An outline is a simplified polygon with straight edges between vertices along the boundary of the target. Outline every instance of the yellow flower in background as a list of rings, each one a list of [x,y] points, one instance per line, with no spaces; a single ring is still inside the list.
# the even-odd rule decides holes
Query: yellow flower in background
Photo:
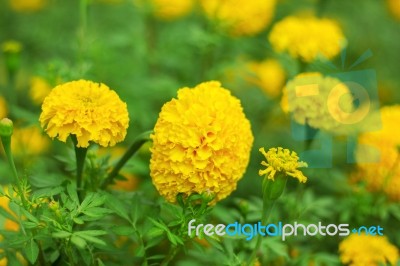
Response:
[[[251,62],[247,65],[252,75],[246,79],[250,82],[254,84],[261,88],[263,91],[265,93],[271,97],[276,97],[280,95],[283,89],[285,81],[286,76],[285,71],[281,65],[277,60],[273,59],[268,59],[261,62]]]
[[[387,265],[388,262],[391,265],[397,265],[399,258],[399,254],[398,250],[395,246],[391,244],[385,236],[376,236],[361,234],[352,234],[344,239],[339,245],[340,260],[343,264],[351,266],[372,266]]]
[[[52,88],[50,84],[43,78],[38,76],[35,76],[31,78],[30,83],[30,89],[29,94],[32,100],[35,104],[40,105],[42,104],[45,98],[50,92]]]
[[[153,145],[151,149],[150,172],[153,182],[160,194],[170,202],[175,202],[178,193],[182,193],[186,196],[196,193],[206,193],[215,196],[214,203],[228,196],[236,187],[238,181],[243,175],[248,164],[253,140],[250,123],[244,114],[240,101],[227,90],[221,87],[221,83],[214,81],[201,83],[194,88],[183,88],[178,91],[178,98],[170,101],[163,106],[151,137],[153,141]]]
[[[23,128],[14,128],[11,145],[14,156],[28,157],[40,155],[48,149],[50,144],[48,138],[42,134],[42,131],[36,126],[31,126]]]
[[[8,53],[13,54],[20,53],[23,47],[21,43],[17,41],[13,40],[9,40],[2,43],[2,49],[3,53]]]
[[[286,87],[283,90],[283,95],[281,101],[281,108],[286,113],[290,113],[295,121],[300,124],[307,124],[311,127],[335,133],[344,132],[348,129],[343,122],[350,117],[351,113],[354,109],[353,98],[349,89],[339,80],[335,78],[323,75],[319,73],[303,73],[298,75],[287,83]],[[333,101],[329,101],[329,99],[340,99],[339,102]]]
[[[126,179],[124,180],[119,180],[121,179],[115,180],[115,181],[113,185],[111,185],[111,189],[116,190],[130,192],[128,191],[133,191],[137,190],[139,184],[139,180],[140,181],[138,177],[132,174],[126,173],[121,173],[121,175]]]
[[[70,135],[74,135],[77,139],[77,147],[88,147],[90,142],[95,142],[104,147],[113,146],[125,138],[129,124],[129,118],[126,103],[122,102],[118,95],[103,84],[85,80],[78,80],[69,82],[56,86],[45,99],[42,106],[42,112],[39,119],[42,127],[51,138],[57,137],[61,141],[65,142]]]
[[[357,169],[354,178],[357,181],[362,181],[366,182],[367,188],[373,191],[382,191],[387,194],[389,198],[395,201],[400,201],[400,155],[399,151],[400,143],[400,126],[397,121],[400,121],[400,105],[383,107],[377,115],[381,115],[382,129],[378,131],[366,132],[360,135],[358,141],[359,145],[356,151]],[[375,160],[377,162],[371,162]],[[371,163],[367,163],[369,160]]]
[[[1,207],[7,212],[16,218],[17,218],[15,214],[13,213],[9,207],[10,199],[6,196],[0,196],[0,207]],[[14,231],[18,231],[19,229],[19,224],[9,219],[6,219],[4,223],[4,226],[5,230]],[[7,196],[8,194],[9,196],[8,188],[7,186],[3,186],[3,190]]]
[[[387,0],[387,2],[389,9],[392,14],[396,19],[400,20],[400,1],[396,0]]]
[[[175,0],[171,1],[165,0],[134,0],[134,3],[138,6],[142,8],[148,7],[153,12],[154,16],[162,20],[173,20],[178,19],[187,15],[193,10],[194,4],[194,0]]]
[[[238,0],[223,0],[219,1],[215,0],[200,0],[200,3],[207,17],[219,23],[223,27],[227,28],[231,34],[235,36],[254,35],[260,32],[267,27],[273,18],[275,6],[275,0],[266,1],[264,0],[250,0],[245,2]]]
[[[9,0],[9,3],[12,10],[19,12],[33,12],[38,11],[44,8],[47,4],[47,0]]]
[[[269,40],[276,52],[287,52],[294,58],[298,58],[306,62],[311,62],[317,58],[319,54],[328,59],[332,58],[339,54],[346,41],[341,29],[335,21],[326,18],[302,17],[289,16],[274,25],[269,35]]]
[[[0,119],[4,118],[6,117],[8,113],[7,106],[6,102],[4,98],[0,96]]]
[[[300,161],[298,156],[296,152],[285,149],[280,147],[276,148],[270,148],[266,153],[264,148],[260,148],[259,150],[264,156],[266,160],[261,162],[262,165],[268,167],[263,170],[259,170],[259,176],[267,176],[268,179],[274,180],[276,173],[282,173],[285,175],[293,177],[304,183],[307,181],[307,177],[297,168],[308,167],[307,163]]]

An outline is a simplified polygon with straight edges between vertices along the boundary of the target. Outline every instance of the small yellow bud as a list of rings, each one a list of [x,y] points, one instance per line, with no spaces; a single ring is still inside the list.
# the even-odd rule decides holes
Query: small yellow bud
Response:
[[[11,120],[7,118],[2,118],[4,119],[0,120],[0,137],[11,137],[13,133],[13,124],[12,120]]]

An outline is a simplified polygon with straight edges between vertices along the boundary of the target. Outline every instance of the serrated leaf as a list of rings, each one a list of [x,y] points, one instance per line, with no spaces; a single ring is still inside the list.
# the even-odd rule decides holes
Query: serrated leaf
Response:
[[[76,187],[73,183],[69,183],[67,186],[67,192],[72,201],[76,204],[79,203],[79,200],[77,192]]]
[[[25,256],[29,261],[32,265],[33,264],[36,262],[39,252],[39,248],[36,242],[32,239],[28,242],[28,244],[25,248]]]
[[[125,205],[123,202],[116,198],[112,195],[108,194],[106,198],[106,202],[105,203],[107,207],[113,211],[119,216],[130,222],[131,222],[129,217],[128,215],[128,211],[125,207]]]

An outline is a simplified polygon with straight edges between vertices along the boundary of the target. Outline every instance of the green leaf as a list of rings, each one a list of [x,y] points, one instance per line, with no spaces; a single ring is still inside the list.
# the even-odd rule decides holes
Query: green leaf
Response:
[[[44,188],[36,190],[33,194],[33,197],[39,198],[46,197],[51,197],[55,195],[57,195],[64,191],[64,188],[62,187],[53,187],[51,188]]]
[[[129,217],[127,208],[126,208],[124,203],[115,197],[114,195],[108,194],[106,198],[106,202],[105,203],[108,208],[112,210],[119,216],[130,222],[131,222]]]
[[[64,231],[58,231],[53,233],[52,232],[52,237],[55,238],[67,238],[71,236],[72,234],[70,232]]]
[[[29,212],[26,210],[22,208],[21,207],[21,212],[23,216],[24,216],[29,220],[37,224],[38,224],[41,222]]]
[[[78,236],[74,235],[71,238],[71,242],[76,246],[79,248],[83,249],[85,248],[87,244],[85,240],[82,238]]]
[[[1,206],[0,207],[0,216],[2,216],[7,219],[9,219],[13,221],[18,223],[18,220],[12,215]]]
[[[36,262],[39,252],[39,248],[36,242],[32,239],[31,239],[28,244],[25,248],[25,253],[26,257],[29,261],[32,265],[33,264]]]
[[[79,200],[76,187],[73,183],[69,183],[67,186],[67,191],[69,196],[72,200],[73,202],[77,204],[78,202],[79,204]]]
[[[97,236],[106,234],[106,232],[101,230],[89,230],[85,231],[82,231],[76,232],[75,231],[74,236],[78,236],[86,240],[86,241],[105,246],[106,244],[104,241],[96,237]]]
[[[97,207],[93,207],[88,209],[87,209],[81,212],[84,214],[91,217],[103,217],[109,214],[114,212],[110,210],[105,208]]]
[[[127,236],[135,234],[135,229],[133,227],[127,226],[118,226],[111,228],[111,231],[116,234],[118,235]]]

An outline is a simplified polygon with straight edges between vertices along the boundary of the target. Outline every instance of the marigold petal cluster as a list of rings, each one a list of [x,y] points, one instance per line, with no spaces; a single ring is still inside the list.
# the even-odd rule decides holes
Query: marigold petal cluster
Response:
[[[262,89],[264,93],[271,97],[276,97],[280,95],[283,89],[286,77],[285,71],[281,65],[277,60],[273,59],[269,59],[259,62],[252,62],[248,63],[248,67],[250,74],[247,78],[248,81],[256,85]]]
[[[275,24],[270,33],[269,38],[273,48],[278,52],[287,52],[294,58],[299,58],[306,62],[310,62],[316,59],[319,54],[328,59],[332,58],[339,54],[346,41],[341,29],[335,21],[325,18],[289,16],[280,21]]]
[[[394,201],[400,201],[400,135],[395,132],[400,132],[400,126],[397,121],[400,121],[400,105],[382,107],[376,115],[380,116],[382,124],[381,130],[368,132],[365,132],[359,136],[358,143],[358,147],[356,151],[357,169],[353,176],[356,181],[364,181],[369,189],[376,192],[383,191],[388,197]]]
[[[262,31],[271,21],[274,14],[275,4],[275,0],[266,1],[264,0],[249,0],[243,5],[243,1],[237,0],[216,1],[214,0],[201,0],[200,3],[205,13],[209,18],[218,22],[222,26],[227,28],[232,35],[237,36],[254,35]]]
[[[105,147],[112,146],[121,141],[125,138],[129,124],[129,118],[126,103],[122,102],[116,92],[111,90],[105,84],[84,80],[78,80],[69,82],[56,86],[45,99],[42,106],[42,112],[39,119],[42,127],[51,138],[57,137],[61,141],[65,142],[70,135],[76,136],[78,147],[89,147],[89,142],[93,142]]]
[[[295,178],[299,180],[299,182],[305,183],[307,181],[307,177],[297,168],[308,167],[307,163],[300,161],[298,156],[296,152],[285,149],[280,147],[276,148],[270,148],[267,153],[264,148],[260,148],[259,150],[264,156],[266,160],[261,162],[262,165],[268,167],[263,170],[259,170],[259,176],[267,176],[268,179],[274,180],[276,174],[281,173]]]
[[[303,73],[298,75],[287,83],[286,87],[283,89],[283,93],[281,101],[282,110],[287,113],[291,113],[294,120],[298,123],[303,125],[307,124],[311,127],[334,133],[343,133],[350,129],[345,122],[350,117],[354,108],[353,97],[348,87],[343,82],[333,77],[325,76],[316,72],[312,73]]]
[[[351,266],[366,266],[364,265],[372,266],[387,265],[388,262],[391,265],[397,265],[399,258],[399,254],[398,250],[395,246],[391,244],[385,236],[376,236],[361,234],[351,234],[339,244],[340,259],[343,264]]]
[[[153,141],[153,145],[151,149],[150,172],[153,182],[159,193],[170,202],[175,202],[177,194],[181,193],[186,196],[196,193],[205,193],[215,196],[213,203],[227,197],[236,187],[238,181],[243,175],[248,164],[253,140],[250,123],[243,112],[240,101],[227,90],[221,87],[220,82],[212,81],[202,83],[193,88],[183,88],[179,90],[177,99],[173,99],[163,106],[151,137]]]

